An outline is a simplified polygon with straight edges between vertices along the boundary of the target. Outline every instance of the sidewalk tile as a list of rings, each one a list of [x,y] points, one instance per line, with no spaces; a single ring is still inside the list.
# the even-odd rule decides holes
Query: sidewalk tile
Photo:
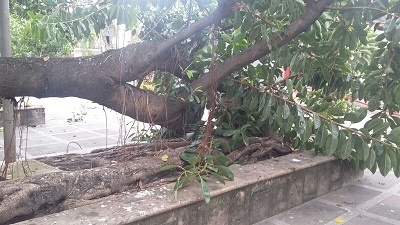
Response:
[[[382,176],[378,171],[374,174],[373,174],[368,170],[364,171],[364,174],[365,172],[364,179],[356,183],[366,185],[373,187],[381,189],[388,189],[399,183],[398,177],[397,179],[394,174],[390,173],[385,177]]]
[[[388,223],[372,218],[362,215],[358,215],[358,216],[346,222],[345,224],[354,225],[367,225],[365,224],[374,225],[390,225],[390,223]]]
[[[85,139],[101,137],[103,135],[93,133],[86,131],[81,131],[77,132],[72,132],[70,133],[56,134],[52,136],[62,139],[66,141],[73,141]]]
[[[77,143],[83,148],[92,148],[98,146],[98,147],[102,147],[107,145],[109,146],[116,145],[118,141],[118,140],[109,137],[106,139],[105,137],[100,137],[98,138],[86,139],[74,141]],[[106,142],[107,139],[107,143]]]
[[[394,196],[394,195],[385,199],[378,204],[372,207],[368,210],[367,211],[371,213],[392,219],[394,219],[400,221],[400,197],[398,196]]]
[[[60,134],[74,132],[81,131],[81,130],[74,126],[67,123],[64,124],[66,125],[60,126],[48,125],[38,126],[34,128],[30,128],[33,129],[35,131],[43,132],[43,133],[52,135],[55,134]]]
[[[381,192],[354,185],[348,185],[339,190],[329,193],[326,195],[320,198],[325,199],[331,201],[335,203],[344,205],[347,207],[355,207],[364,202],[380,194],[381,194]]]
[[[292,225],[320,225],[332,220],[344,213],[344,209],[337,207],[332,206],[324,203],[313,200],[313,201],[308,202],[279,214],[270,218],[264,221],[271,222],[277,220],[282,221],[287,224]],[[266,223],[261,223],[258,225],[265,224]]]
[[[62,154],[66,153],[68,147],[68,150],[76,150],[80,147],[73,144],[71,144],[68,146],[68,144],[61,143],[57,143],[55,144],[48,144],[40,146],[30,147],[28,147],[27,153],[28,153],[33,156],[36,157],[49,154],[56,154],[54,153]]]

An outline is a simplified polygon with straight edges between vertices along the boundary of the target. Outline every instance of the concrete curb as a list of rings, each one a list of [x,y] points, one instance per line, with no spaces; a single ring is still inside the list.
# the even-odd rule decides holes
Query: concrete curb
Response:
[[[81,224],[111,225],[118,224],[137,224],[144,225],[165,224],[169,225],[192,224],[252,224],[330,192],[339,189],[344,185],[355,181],[362,176],[363,171],[352,171],[349,161],[339,161],[333,157],[321,156],[313,156],[311,152],[301,152],[241,167],[234,170],[235,180],[224,185],[212,180],[207,181],[212,191],[210,204],[205,204],[201,194],[199,184],[193,184],[178,193],[178,200],[173,200],[172,184],[149,189],[138,192],[129,192],[92,204],[50,215],[25,221],[17,224],[37,225],[42,224],[76,225]]]

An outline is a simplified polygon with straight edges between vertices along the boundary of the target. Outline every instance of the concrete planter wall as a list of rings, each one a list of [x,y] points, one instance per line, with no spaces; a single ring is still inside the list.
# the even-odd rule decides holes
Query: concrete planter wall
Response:
[[[118,224],[129,224],[152,225],[165,224],[170,225],[221,224],[252,224],[327,193],[341,188],[344,184],[353,182],[362,176],[362,172],[352,170],[349,161],[340,161],[332,157],[320,156],[314,157],[311,152],[302,152],[250,165],[243,166],[234,170],[235,180],[231,182],[227,181],[225,186],[210,179],[208,183],[212,191],[211,203],[206,204],[202,198],[198,184],[193,184],[178,193],[178,200],[174,200],[172,190],[174,184],[146,189],[139,192],[125,193],[115,196],[106,198],[97,203],[18,223],[31,225],[48,224],[66,224],[70,225],[81,224],[105,224],[109,225]]]
[[[15,119],[16,126],[26,126],[31,125],[29,126],[36,125],[45,124],[45,108],[42,106],[30,106],[32,107],[28,107],[19,109],[15,109],[16,117],[16,121]],[[3,110],[1,107],[0,112],[0,127],[3,127],[4,122],[3,121]]]

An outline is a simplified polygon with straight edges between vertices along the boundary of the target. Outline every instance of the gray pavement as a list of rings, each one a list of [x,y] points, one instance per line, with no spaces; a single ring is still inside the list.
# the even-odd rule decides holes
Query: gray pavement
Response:
[[[337,191],[333,192],[293,208],[255,224],[256,225],[333,225],[341,224],[350,225],[387,225],[391,224],[400,225],[400,180],[395,177],[393,173],[389,173],[386,177],[381,176],[378,170],[374,175],[369,171],[365,171],[364,177],[359,181],[344,187]]]
[[[76,98],[53,98],[41,99],[32,98],[28,101],[32,105],[43,105],[45,109],[46,123],[35,127],[16,127],[16,143],[18,158],[23,159],[28,158],[28,159],[45,156],[69,153],[87,153],[94,149],[114,146],[132,142],[129,136],[133,133],[139,133],[141,129],[150,127],[146,124],[137,122],[131,119],[113,111],[90,101]],[[0,159],[3,159],[4,152],[3,145],[3,130],[0,133]]]
[[[149,128],[146,124],[136,122],[132,120],[92,102],[75,98],[30,99],[30,104],[35,105],[44,105],[46,114],[46,124],[28,128],[17,128],[16,133],[18,150],[20,159],[31,158],[68,153],[87,153],[94,149],[114,146],[131,142],[129,135],[133,133],[137,133],[144,128]],[[353,184],[346,186],[339,190],[313,200],[257,223],[257,225],[311,225],[324,224],[331,225],[335,224],[358,225],[369,224],[374,225],[395,224],[400,225],[400,180],[391,173],[386,177],[382,177],[378,172],[373,175],[367,170],[363,179]],[[0,131],[0,158],[3,159],[3,135]],[[80,118],[79,114],[83,114],[82,119],[76,122],[68,122],[68,119]]]

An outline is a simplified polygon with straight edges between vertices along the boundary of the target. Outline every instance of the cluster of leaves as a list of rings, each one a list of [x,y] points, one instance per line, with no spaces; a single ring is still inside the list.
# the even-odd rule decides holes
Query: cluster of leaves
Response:
[[[289,44],[278,49],[258,62],[244,68],[234,75],[234,79],[227,79],[223,88],[223,97],[217,111],[215,133],[234,139],[231,147],[236,146],[238,141],[242,141],[246,144],[247,137],[261,135],[265,130],[279,133],[286,141],[290,141],[295,149],[309,150],[328,155],[334,155],[342,159],[350,159],[354,167],[363,169],[367,168],[374,172],[378,168],[384,176],[392,169],[400,177],[400,168],[397,162],[400,158],[398,128],[400,120],[392,113],[399,110],[399,80],[395,75],[399,73],[399,41],[397,36],[400,31],[398,9],[400,3],[388,1],[343,1],[332,7],[333,13],[325,12],[312,27]],[[273,2],[256,1],[245,6],[232,17],[235,30],[222,32],[218,48],[221,62],[244,50],[252,43],[264,40],[278,32],[282,27],[302,13],[304,6],[300,1],[285,1],[278,7],[273,7]],[[360,99],[368,102],[368,110],[375,111],[370,119],[366,121],[367,108],[350,108],[343,99],[347,96],[351,96],[351,100]],[[281,73],[276,65],[283,66],[290,66],[293,75],[287,80],[280,80]],[[338,16],[336,10],[347,10]],[[283,18],[278,16],[289,14],[294,16]],[[297,94],[293,97],[294,89]]]
[[[220,183],[225,184],[225,179],[232,180],[235,178],[231,170],[235,165],[228,165],[229,159],[222,153],[218,150],[214,149],[210,149],[206,154],[201,154],[200,155],[196,145],[186,151],[179,156],[186,163],[184,166],[172,165],[167,165],[161,168],[161,170],[169,170],[178,168],[182,171],[177,180],[174,187],[174,197],[177,198],[177,194],[178,190],[189,185],[191,183],[196,180],[200,183],[202,192],[206,203],[210,201],[211,196],[209,187],[207,181],[210,176],[214,178],[220,182]]]
[[[30,26],[32,21],[36,19],[36,15],[30,14],[34,18],[23,19],[25,18],[20,18],[14,15],[11,16],[11,38],[12,42],[11,44],[13,55],[17,57],[41,57],[48,56],[52,57],[54,56],[63,57],[71,53],[73,45],[67,40],[60,37],[57,39],[52,39],[45,41],[41,39],[31,36],[26,33],[26,27]]]
[[[115,25],[125,25],[126,29],[131,31],[134,36],[138,31],[142,40],[158,40],[163,39],[188,25],[199,18],[200,9],[204,9],[211,2],[208,0],[196,0],[194,5],[191,1],[159,0],[134,0],[130,1],[122,0],[38,0],[35,5],[30,7],[19,2],[21,0],[14,0],[12,5],[17,13],[21,15],[21,10],[30,12],[31,26],[26,31],[32,36],[38,37],[41,40],[56,39],[57,41],[60,35],[53,35],[56,33],[64,34],[70,42],[75,43],[80,40],[90,37],[92,33],[99,35],[105,28],[109,28]],[[33,20],[31,15],[36,15]],[[186,18],[191,19],[186,22]]]

